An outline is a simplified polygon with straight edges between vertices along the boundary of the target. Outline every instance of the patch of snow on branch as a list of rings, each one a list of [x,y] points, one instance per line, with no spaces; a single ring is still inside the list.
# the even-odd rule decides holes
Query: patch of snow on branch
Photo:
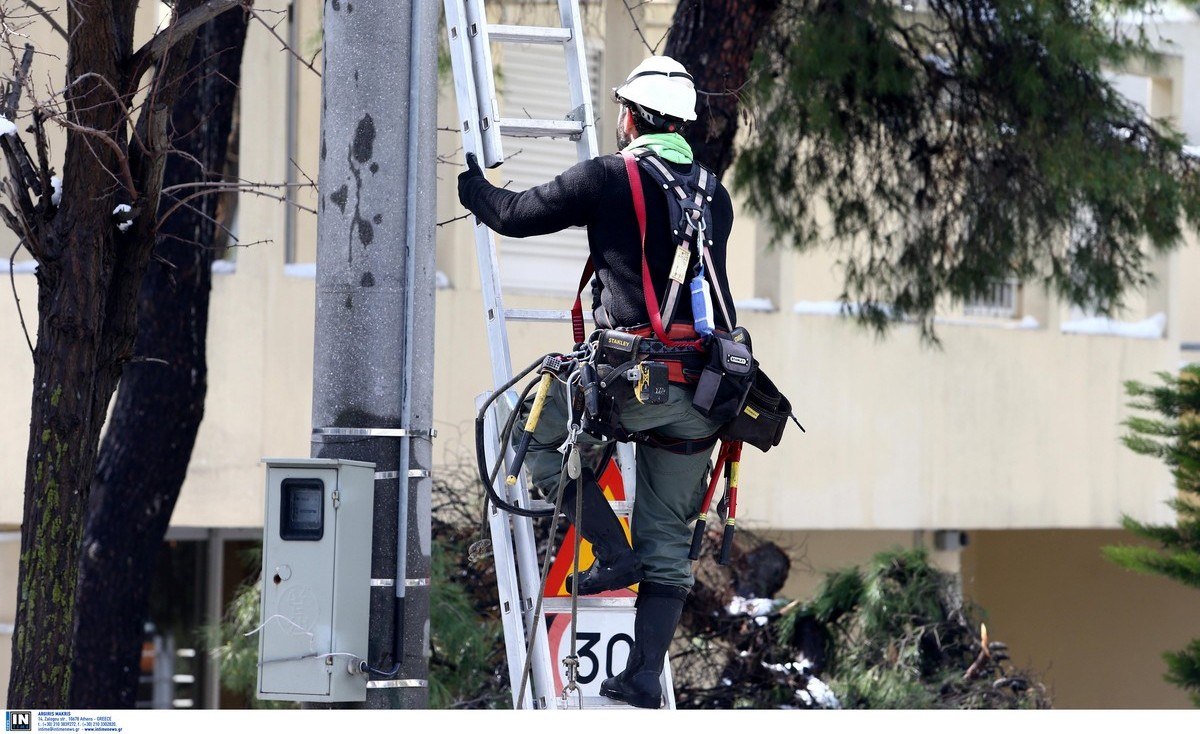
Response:
[[[807,681],[805,689],[796,692],[797,698],[821,709],[832,710],[841,710],[840,702],[831,688],[815,676],[810,676]]]
[[[0,116],[0,135],[16,135],[18,129],[14,123],[5,117]]]
[[[1061,331],[1064,333],[1090,335],[1100,335],[1147,339],[1160,339],[1164,337],[1167,319],[1165,313],[1160,312],[1142,321],[1130,322],[1102,317],[1091,317],[1061,323]]]
[[[744,615],[751,616],[760,627],[767,624],[769,620],[767,615],[771,614],[775,609],[774,600],[767,598],[748,598],[735,595],[727,607],[727,612],[732,616]]]
[[[133,210],[129,204],[119,204],[114,209],[112,213],[113,217],[123,214],[128,214]],[[132,219],[126,219],[126,220],[118,222],[117,227],[121,232],[127,231],[132,225]]]
[[[56,207],[61,204],[62,196],[62,179],[58,176],[51,176],[50,181],[52,187],[51,202]]]
[[[1184,145],[1182,148],[1182,153],[1188,157],[1200,159],[1200,145]]]

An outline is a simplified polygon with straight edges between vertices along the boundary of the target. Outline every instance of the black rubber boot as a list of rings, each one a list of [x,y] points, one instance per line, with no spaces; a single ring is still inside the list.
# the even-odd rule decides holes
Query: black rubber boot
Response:
[[[582,518],[576,518],[576,482],[569,482],[564,491],[562,506],[567,517],[584,539],[591,543],[596,560],[592,566],[579,574],[578,593],[583,596],[624,588],[644,579],[643,567],[628,543],[623,527],[590,470],[585,470],[582,479]],[[573,573],[566,578],[566,589],[571,591],[575,581]]]
[[[666,655],[680,618],[684,602],[689,592],[687,588],[653,582],[642,582],[636,604],[634,642],[625,671],[602,682],[600,689],[601,695],[641,708],[661,709],[663,703],[661,677]]]

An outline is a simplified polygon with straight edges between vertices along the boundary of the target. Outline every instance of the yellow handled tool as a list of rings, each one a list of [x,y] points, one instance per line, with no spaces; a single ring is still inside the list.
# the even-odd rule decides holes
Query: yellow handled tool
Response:
[[[520,470],[532,439],[532,435],[538,423],[554,378],[550,372],[543,372],[540,382],[524,428],[524,432],[515,450],[514,457],[506,479],[506,484],[510,486],[515,485]]]

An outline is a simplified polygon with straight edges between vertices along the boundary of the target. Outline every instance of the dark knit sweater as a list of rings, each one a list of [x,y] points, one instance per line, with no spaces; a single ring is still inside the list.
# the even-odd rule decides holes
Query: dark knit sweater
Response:
[[[634,327],[649,323],[642,287],[642,258],[638,229],[624,162],[620,155],[607,155],[577,164],[545,184],[518,193],[493,186],[483,176],[462,176],[459,186],[459,201],[494,231],[505,236],[518,238],[547,234],[572,226],[585,226],[599,284],[594,290],[593,309],[603,308],[596,315],[601,324],[606,312],[609,326]],[[667,195],[647,172],[640,170],[646,202],[646,258],[660,305],[666,291],[676,246],[668,218]],[[726,271],[726,250],[733,219],[732,205],[727,190],[719,183],[710,205],[713,225],[711,254],[716,270],[715,276],[736,325],[736,319]],[[674,321],[692,323],[692,311],[685,282]],[[714,323],[725,327],[714,292]],[[689,166],[668,163],[675,171],[686,172]],[[693,251],[688,278],[692,275],[696,257]]]

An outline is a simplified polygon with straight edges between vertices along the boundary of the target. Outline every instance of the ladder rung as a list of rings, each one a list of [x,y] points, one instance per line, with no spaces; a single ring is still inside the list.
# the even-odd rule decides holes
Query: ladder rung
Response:
[[[585,710],[594,709],[633,709],[631,705],[602,696],[584,696],[582,699],[582,704],[581,708]],[[574,708],[575,700],[570,700],[567,705],[563,707],[566,711]]]
[[[499,42],[539,44],[564,44],[571,39],[571,32],[569,28],[513,25],[493,25],[489,24],[487,29],[490,41]]]
[[[504,310],[505,319],[513,321],[550,322],[563,322],[572,320],[570,311],[563,310],[529,309],[512,308]],[[591,314],[587,313],[584,317],[586,322],[591,320]]]
[[[584,126],[582,122],[574,120],[544,120],[521,118],[501,118],[498,122],[500,134],[511,137],[539,137],[562,138],[578,138],[583,132]]]
[[[614,513],[620,516],[628,515],[632,510],[632,503],[625,501],[610,501],[609,503],[613,509]],[[529,510],[540,510],[553,509],[554,505],[548,501],[540,500],[529,500]]]
[[[589,610],[602,609],[610,611],[634,610],[635,597],[598,597],[588,596],[578,598],[578,608],[585,611]],[[571,597],[551,597],[543,599],[543,611],[548,614],[563,613],[570,613],[572,606]]]

